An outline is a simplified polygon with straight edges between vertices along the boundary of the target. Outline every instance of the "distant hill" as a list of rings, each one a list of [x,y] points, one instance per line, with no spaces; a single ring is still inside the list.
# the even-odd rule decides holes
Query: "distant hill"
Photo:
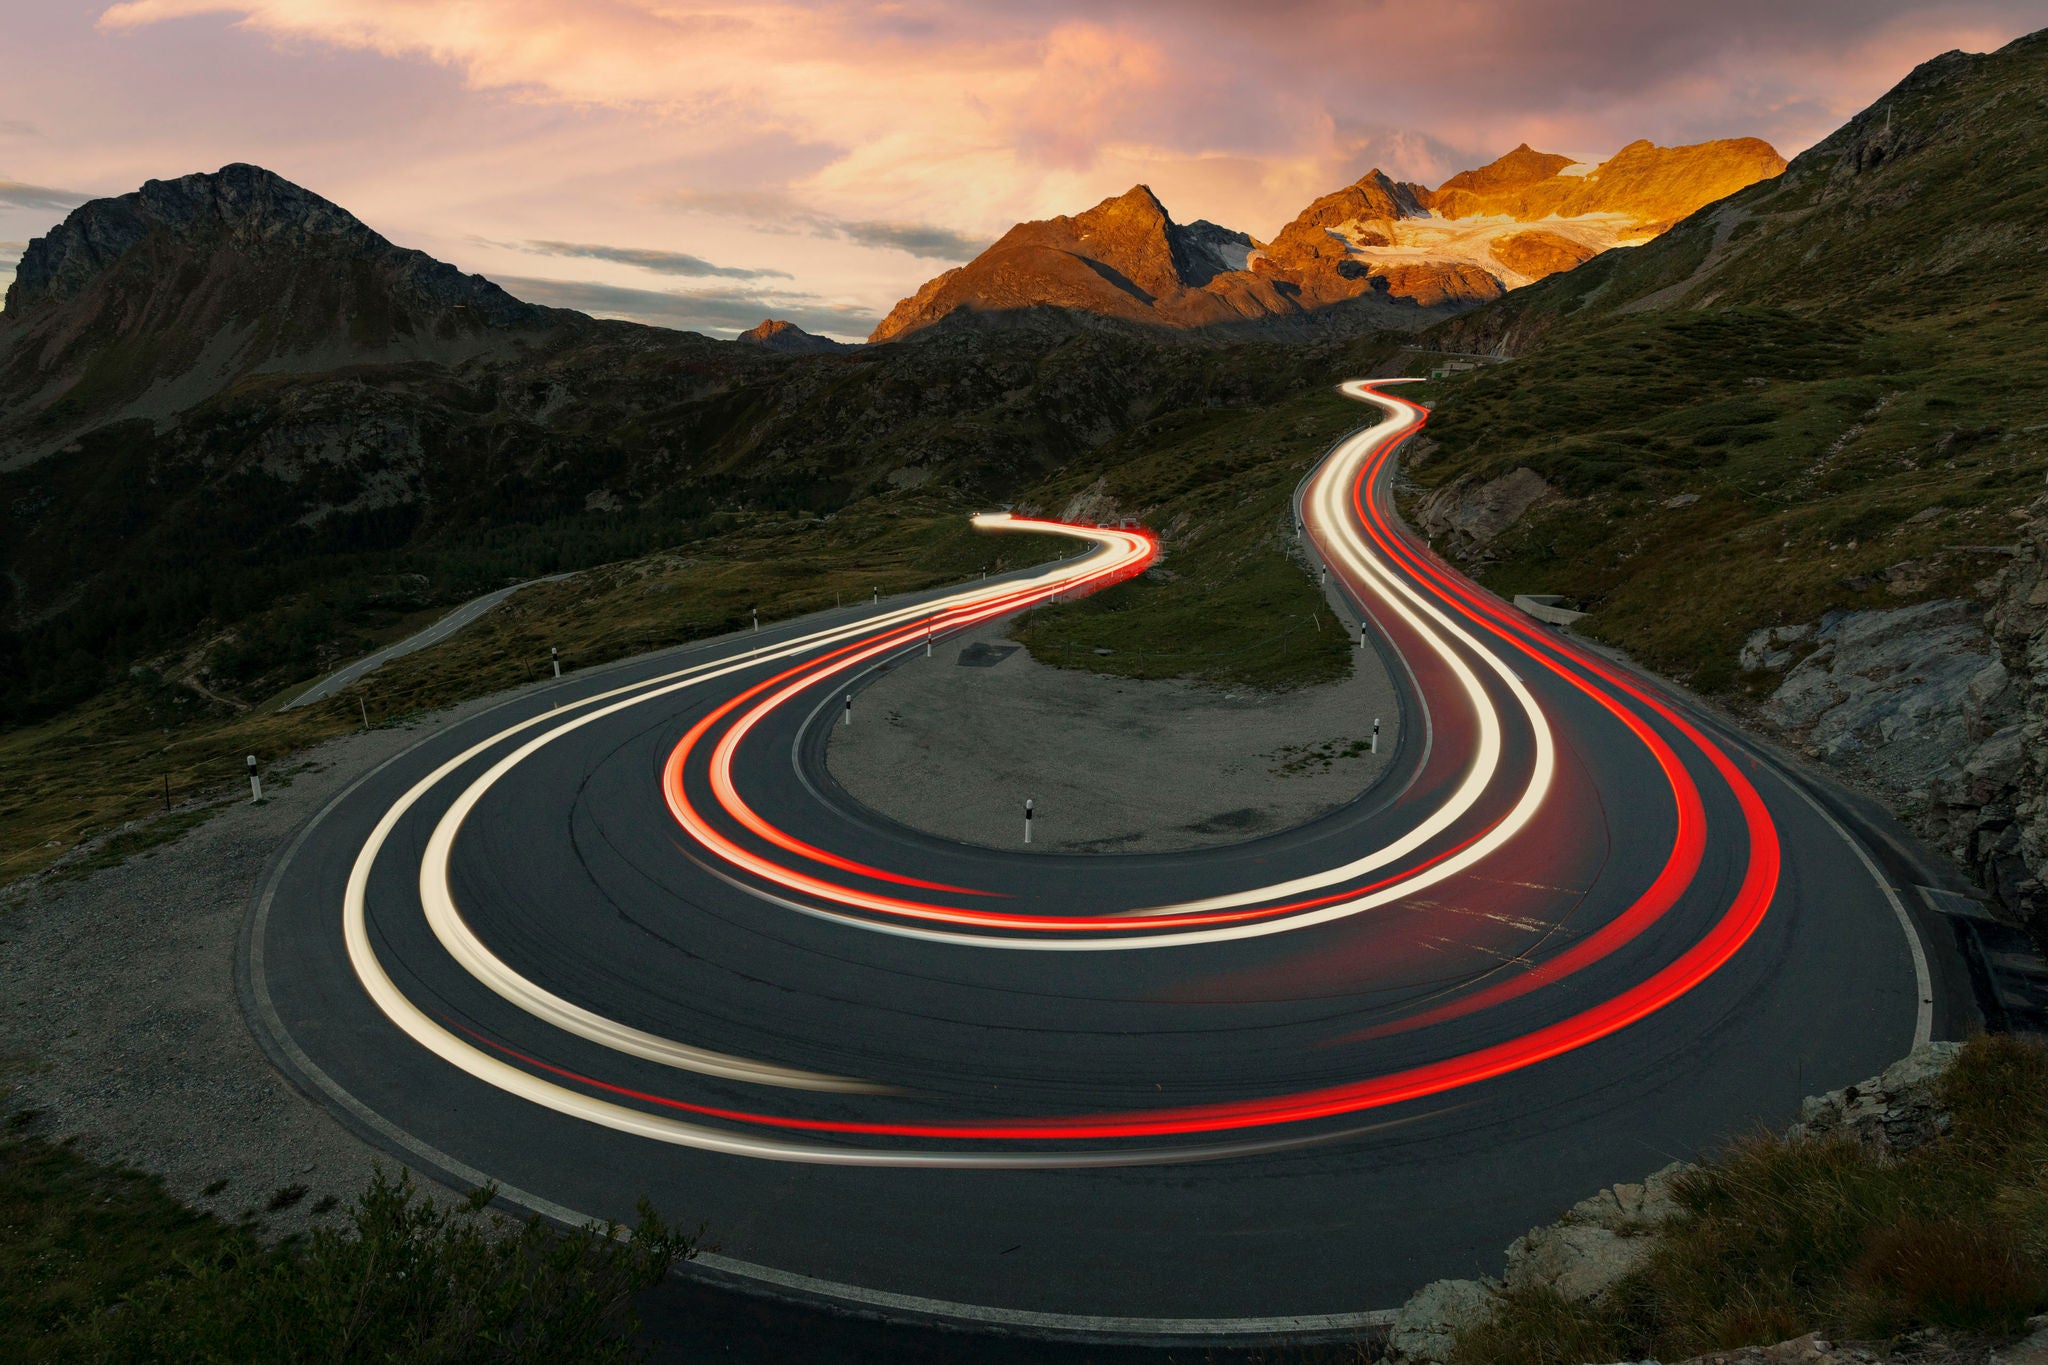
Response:
[[[1377,327],[1416,328],[1582,262],[1611,247],[1647,241],[1698,207],[1781,171],[1786,163],[1757,139],[1732,139],[1670,149],[1638,141],[1597,166],[1521,147],[1489,165],[1454,176],[1435,191],[1372,171],[1357,182],[1313,202],[1269,243],[1207,222],[1180,225],[1142,184],[1079,215],[1019,224],[974,261],[943,274],[897,305],[869,338],[878,342],[905,336],[959,312],[1002,313],[1048,306],[1144,324],[1184,329],[1227,328],[1263,323],[1283,332],[1336,323],[1354,331]]]
[[[767,319],[753,328],[739,334],[736,340],[786,354],[811,354],[847,351],[853,348],[845,343],[808,333],[794,323],[782,320]]]

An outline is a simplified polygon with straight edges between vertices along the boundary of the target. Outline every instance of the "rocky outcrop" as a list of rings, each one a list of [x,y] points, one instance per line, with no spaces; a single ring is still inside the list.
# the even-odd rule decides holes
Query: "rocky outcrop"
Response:
[[[1389,1361],[1442,1362],[1449,1358],[1457,1333],[1477,1325],[1490,1317],[1493,1295],[1498,1286],[1490,1281],[1450,1279],[1432,1282],[1415,1293],[1397,1312],[1389,1332]]]
[[[1881,767],[1892,781],[1916,785],[1932,779],[1957,754],[2010,718],[2008,677],[1985,628],[1980,605],[1960,600],[1938,600],[1896,609],[1830,613],[1812,626],[1753,633],[1745,647],[1745,659],[1783,657],[1792,647],[1811,646],[1811,652],[1793,666],[1762,708],[1766,718],[1783,730],[1798,735],[1817,756],[1830,761],[1860,754],[1868,766]]]
[[[1591,245],[1554,232],[1532,229],[1511,234],[1494,240],[1489,245],[1490,254],[1506,269],[1533,278],[1540,278],[1574,268],[1598,253]]]
[[[1955,1042],[1930,1042],[1901,1059],[1876,1077],[1802,1101],[1800,1121],[1786,1133],[1794,1141],[1850,1139],[1879,1156],[1899,1157],[1948,1133],[1951,1119],[1938,1105],[1937,1085],[1963,1046]]]
[[[2034,502],[2005,566],[1981,587],[1986,601],[1942,599],[1889,610],[1832,613],[1819,621],[1756,630],[1741,650],[1742,667],[1784,675],[1761,708],[1761,717],[1803,746],[1807,754],[1870,784],[1918,833],[1961,863],[1992,896],[2001,913],[2048,947],[2048,900],[2041,883],[2048,866],[2048,496]]]
[[[1522,520],[1531,510],[1559,500],[1559,492],[1532,469],[1522,466],[1498,478],[1481,481],[1467,474],[1426,494],[1412,510],[1416,523],[1430,538],[1445,538],[1448,551],[1470,564],[1484,563],[1488,546],[1501,534]]]
[[[1575,266],[1614,246],[1647,240],[1684,214],[1783,168],[1782,158],[1753,138],[1672,148],[1637,141],[1597,167],[1523,146],[1487,166],[1453,176],[1435,191],[1372,170],[1354,183],[1316,199],[1267,243],[1210,223],[1176,225],[1150,190],[1141,185],[1080,215],[1020,224],[975,260],[935,278],[896,306],[869,340],[903,337],[957,313],[1000,314],[1049,307],[1174,328],[1211,328],[1343,319],[1347,325],[1416,327],[1498,297],[1505,291]]]

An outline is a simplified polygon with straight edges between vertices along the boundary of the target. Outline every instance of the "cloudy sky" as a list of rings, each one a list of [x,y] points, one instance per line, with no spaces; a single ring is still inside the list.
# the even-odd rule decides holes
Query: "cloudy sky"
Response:
[[[902,0],[898,3],[662,0],[0,0],[0,285],[23,247],[82,199],[236,161],[257,162],[341,203],[391,239],[484,273],[533,300],[728,336],[770,314],[846,339],[862,337],[895,300],[1024,219],[1078,210],[1144,181],[1182,222],[1203,217],[1268,237],[1308,201],[1374,168],[1431,184],[1522,143],[1594,160],[1639,137],[1669,144],[1755,134],[1789,156],[1821,137],[1927,57],[1951,48],[1984,51],[2048,23],[2048,0],[1427,0]]]

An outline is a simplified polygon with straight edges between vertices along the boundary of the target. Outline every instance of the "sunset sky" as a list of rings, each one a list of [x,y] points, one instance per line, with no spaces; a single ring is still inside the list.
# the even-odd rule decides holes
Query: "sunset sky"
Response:
[[[1986,50],[2048,23],[2048,0],[1934,4],[1887,0],[1507,0],[1265,0],[1261,3],[943,0],[896,3],[702,3],[692,0],[0,0],[0,285],[24,246],[81,200],[240,160],[258,163],[342,204],[391,239],[491,276],[525,298],[725,336],[771,315],[854,340],[896,300],[1023,219],[1076,211],[1144,181],[1182,222],[1203,217],[1267,238],[1310,200],[1374,168],[1431,184],[1524,142],[1594,160],[1639,137],[1666,144],[1754,134],[1793,156],[1939,51]]]

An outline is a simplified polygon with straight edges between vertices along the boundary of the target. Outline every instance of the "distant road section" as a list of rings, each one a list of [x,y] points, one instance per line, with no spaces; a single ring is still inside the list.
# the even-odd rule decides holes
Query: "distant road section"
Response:
[[[462,604],[426,629],[376,651],[328,676],[282,706],[280,710],[294,709],[329,698],[387,662],[440,642],[472,623],[512,595],[535,584],[559,581],[572,577],[574,573],[561,573],[519,583],[480,596]]]

